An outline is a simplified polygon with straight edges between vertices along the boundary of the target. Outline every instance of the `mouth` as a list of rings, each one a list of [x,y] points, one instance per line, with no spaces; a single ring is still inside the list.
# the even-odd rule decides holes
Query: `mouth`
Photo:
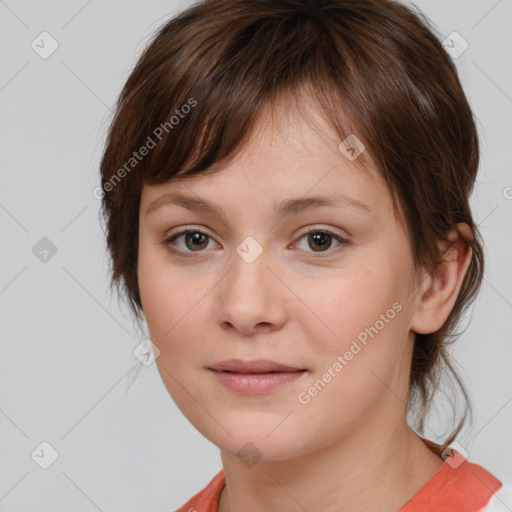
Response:
[[[256,374],[278,373],[289,372],[306,371],[306,369],[299,366],[293,366],[266,359],[245,360],[237,359],[230,359],[219,362],[208,368],[217,371],[221,371],[235,373]]]
[[[267,393],[279,387],[297,380],[307,373],[307,369],[283,364],[268,360],[255,360],[251,361],[233,360],[227,360],[207,368],[214,374],[217,381],[230,390],[242,394],[262,394]]]

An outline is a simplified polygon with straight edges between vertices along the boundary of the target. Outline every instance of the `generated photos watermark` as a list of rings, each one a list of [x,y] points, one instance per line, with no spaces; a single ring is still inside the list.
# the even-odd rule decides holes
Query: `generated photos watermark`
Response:
[[[162,140],[165,132],[167,134],[185,118],[197,104],[197,100],[191,97],[180,108],[175,110],[175,114],[170,117],[168,121],[163,122],[154,129],[151,135],[148,136],[145,142],[137,151],[133,151],[132,155],[102,186],[97,187],[93,190],[93,194],[96,199],[101,199],[105,194],[105,192],[111,192],[119,182],[137,166],[157,145]]]
[[[366,328],[357,335],[356,339],[353,340],[348,350],[345,351],[343,355],[338,355],[336,360],[327,369],[317,381],[306,390],[299,392],[297,396],[299,403],[306,405],[324,389],[354,358],[358,354],[366,347],[369,341],[369,337],[372,339],[380,333],[385,327],[404,307],[398,302],[395,302],[384,314],[380,314],[380,318],[371,326]]]

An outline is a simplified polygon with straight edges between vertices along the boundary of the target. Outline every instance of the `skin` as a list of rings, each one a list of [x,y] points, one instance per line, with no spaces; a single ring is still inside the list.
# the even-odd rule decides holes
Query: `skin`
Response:
[[[416,282],[410,244],[402,223],[394,216],[390,194],[374,166],[367,177],[337,149],[340,140],[314,111],[310,112],[316,126],[297,115],[281,116],[280,121],[263,114],[247,145],[215,174],[199,178],[176,179],[162,185],[143,187],[140,209],[138,275],[142,305],[152,341],[161,350],[156,362],[170,395],[193,426],[220,449],[227,484],[220,497],[219,511],[232,511],[394,511],[411,499],[444,463],[405,423],[409,375],[415,332],[430,333],[440,328],[454,305],[471,257],[471,250],[455,237],[445,263],[432,274],[424,272]],[[228,358],[264,358],[307,369],[300,379],[261,395],[238,394],[222,386],[207,367]],[[297,396],[312,386],[367,327],[373,326],[397,302],[401,308],[307,405],[299,402]],[[279,221],[271,216],[273,206],[286,198],[334,193],[344,193],[371,206],[370,214],[349,206],[324,206],[287,215]],[[210,200],[225,210],[225,218],[168,204],[145,214],[151,202],[170,192]],[[164,239],[186,228],[199,229],[208,235],[199,251],[182,235],[166,248]],[[262,247],[262,253],[249,264],[235,250],[250,235]],[[309,226],[337,234],[350,242],[342,245],[334,238],[316,241],[303,232]],[[251,467],[235,455],[248,441],[257,448],[259,460]]]

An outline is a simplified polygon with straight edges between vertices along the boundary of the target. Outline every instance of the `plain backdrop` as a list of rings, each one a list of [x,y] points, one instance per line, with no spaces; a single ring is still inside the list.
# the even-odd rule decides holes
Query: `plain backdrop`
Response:
[[[130,388],[131,369],[138,363],[132,350],[142,341],[125,306],[108,293],[107,257],[98,215],[100,204],[92,192],[99,185],[98,166],[106,130],[116,98],[148,39],[161,24],[191,3],[183,1],[71,0],[66,1],[0,0],[0,134],[1,154],[0,220],[1,234],[0,269],[0,511],[173,511],[206,485],[221,466],[218,448],[202,437],[181,414],[169,396],[154,364],[146,367]],[[472,322],[452,351],[474,404],[476,414],[474,426],[459,440],[473,460],[501,478],[511,480],[512,440],[512,345],[509,320],[512,316],[512,277],[511,256],[512,181],[511,164],[512,107],[511,36],[512,0],[421,0],[417,4],[446,37],[456,31],[468,44],[466,51],[455,59],[467,94],[478,121],[482,145],[482,164],[471,202],[486,245],[487,267],[483,286],[471,314]],[[437,432],[434,418],[430,433]]]

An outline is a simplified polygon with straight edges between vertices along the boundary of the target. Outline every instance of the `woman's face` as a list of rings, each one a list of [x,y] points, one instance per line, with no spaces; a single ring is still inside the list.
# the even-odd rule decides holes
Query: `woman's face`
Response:
[[[393,213],[390,194],[375,170],[366,177],[338,146],[342,142],[333,135],[325,135],[297,117],[279,127],[262,121],[246,149],[216,174],[143,188],[140,209],[138,275],[142,303],[151,339],[161,352],[156,361],[164,383],[179,408],[197,430],[222,449],[234,454],[249,446],[264,460],[284,460],[311,452],[370,429],[374,431],[404,414],[414,333],[410,329],[419,292],[413,282],[413,262],[407,235]],[[251,360],[264,359],[305,371],[273,374],[274,379],[284,378],[280,385],[265,389],[265,376],[230,374],[238,390],[226,386],[227,374],[209,369],[227,359]],[[290,209],[290,200],[306,201]],[[325,198],[322,205],[310,198]],[[367,209],[345,198],[366,204]],[[335,195],[338,203],[328,204]],[[325,133],[330,133],[319,117]],[[187,228],[191,234],[179,234]]]

